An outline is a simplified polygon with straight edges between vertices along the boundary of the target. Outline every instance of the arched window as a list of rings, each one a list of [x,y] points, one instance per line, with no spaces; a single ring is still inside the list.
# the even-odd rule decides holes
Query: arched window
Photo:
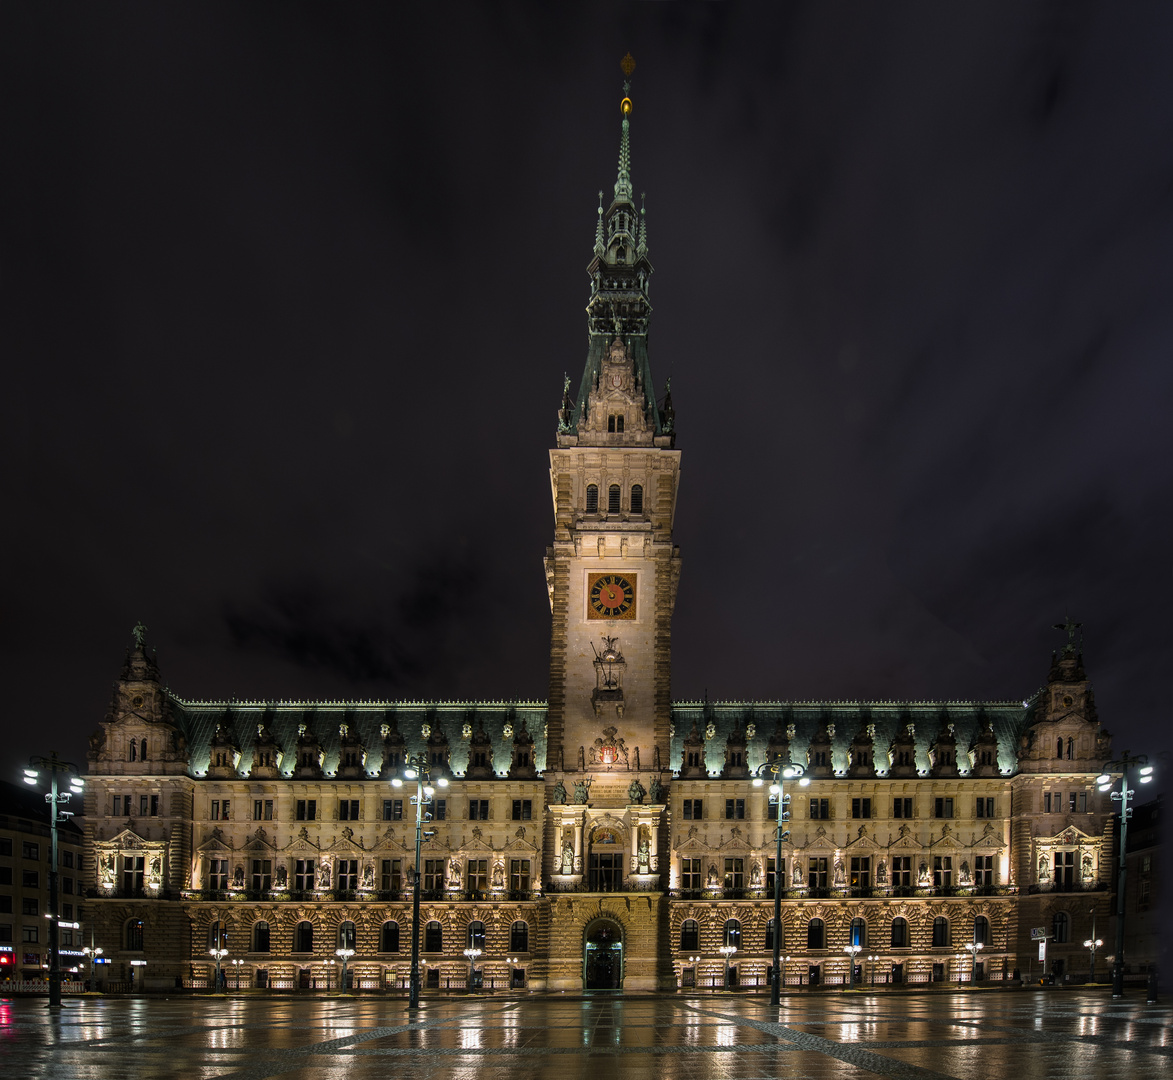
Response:
[[[608,417],[608,433],[616,433],[616,416],[613,414]]]
[[[908,924],[906,919],[902,917],[897,917],[892,920],[891,927],[890,948],[908,948],[909,940]]]
[[[145,738],[141,740],[140,749],[140,760],[146,761],[148,756],[147,751],[147,741]],[[1069,757],[1071,756],[1069,752]]]
[[[338,943],[336,947],[341,948],[354,949],[356,940],[356,931],[355,924],[350,921],[344,921],[339,925],[337,939]]]
[[[775,924],[772,918],[767,923],[765,933],[765,940],[764,947],[766,951],[770,951],[774,949],[775,945],[774,938],[774,930]],[[782,938],[777,946],[784,949],[784,929],[783,927]]]
[[[807,929],[807,950],[821,950],[825,948],[825,926],[823,920],[817,918],[813,918],[808,922]]]
[[[443,933],[441,924],[437,921],[430,921],[425,928],[425,934],[424,951],[428,952],[437,953],[443,951]]]
[[[142,951],[144,946],[144,922],[140,919],[131,919],[126,925],[126,949],[129,951]]]
[[[400,946],[400,928],[398,923],[394,921],[389,921],[382,924],[381,931],[380,951],[386,953],[398,953]]]
[[[988,919],[984,916],[979,915],[974,919],[973,940],[975,944],[990,945],[990,925]]]
[[[850,927],[850,944],[867,948],[867,925],[865,919],[856,917],[852,921]]]
[[[228,948],[228,933],[226,925],[222,922],[218,920],[212,922],[209,929],[208,944],[208,949],[219,948]]]
[[[529,951],[528,932],[528,923],[522,920],[519,920],[512,923],[510,934],[510,951],[515,952],[524,953]]]
[[[1074,751],[1074,743],[1073,738],[1069,737],[1067,740],[1066,753],[1067,760],[1073,759]],[[144,750],[144,757],[145,755],[145,748]]]
[[[1060,760],[1063,756],[1063,740],[1061,737],[1057,739],[1056,752],[1056,758]]]
[[[948,919],[939,916],[934,919],[932,927],[932,947],[937,948],[948,948],[950,944],[950,931]]]
[[[1063,943],[1067,943],[1069,939],[1069,919],[1067,913],[1063,912],[1056,912],[1053,917],[1052,925],[1053,939],[1056,944]]]
[[[137,757],[137,745],[136,741],[132,739],[129,744],[128,760],[132,762],[136,761]]]
[[[641,484],[634,484],[631,489],[631,510],[632,514],[643,514],[643,489]]]
[[[302,953],[309,953],[313,952],[313,946],[314,933],[312,923],[308,921],[303,921],[298,923],[295,932],[295,952]]]
[[[586,490],[586,512],[592,514],[598,512],[598,486],[594,484],[589,484]]]
[[[255,953],[270,953],[270,927],[268,922],[263,920],[255,923],[253,927],[252,938],[252,951]]]
[[[739,948],[741,947],[741,922],[735,919],[728,919],[724,925],[723,940],[723,945],[732,946]]]
[[[621,500],[621,494],[619,484],[611,484],[608,489],[608,514],[616,514],[620,512]]]
[[[620,414],[616,416],[616,429],[617,433],[624,433],[624,414]]]
[[[485,941],[485,927],[483,922],[477,921],[472,921],[467,924],[466,947],[484,949]]]
[[[680,949],[683,951],[689,951],[699,949],[699,925],[697,921],[692,919],[687,919],[682,923],[680,935]]]

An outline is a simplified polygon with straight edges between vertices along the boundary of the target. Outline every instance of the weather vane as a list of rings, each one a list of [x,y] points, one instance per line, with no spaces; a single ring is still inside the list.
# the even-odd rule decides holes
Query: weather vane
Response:
[[[621,68],[625,76],[625,80],[623,86],[624,97],[621,103],[621,111],[625,116],[632,111],[632,103],[630,97],[630,78],[635,68],[635,62],[629,51],[621,61]]]

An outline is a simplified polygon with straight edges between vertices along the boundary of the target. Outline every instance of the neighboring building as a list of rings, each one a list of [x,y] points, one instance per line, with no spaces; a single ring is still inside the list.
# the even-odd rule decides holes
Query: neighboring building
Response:
[[[50,819],[44,791],[27,786],[0,781],[0,981],[46,979],[49,965],[49,873],[51,866]],[[83,836],[80,828],[71,820],[58,825],[59,883],[62,921],[74,922],[83,920]],[[84,964],[83,929],[62,929],[59,947],[61,968],[68,979],[70,970]]]
[[[428,987],[464,984],[467,945],[480,947],[487,981],[554,991],[595,987],[662,989],[708,983],[723,976],[722,944],[735,945],[730,976],[742,985],[763,982],[771,956],[773,880],[784,883],[782,939],[789,981],[838,981],[847,973],[846,944],[861,945],[880,981],[969,978],[967,944],[982,943],[977,977],[999,979],[1029,965],[1032,928],[1045,927],[1052,971],[1076,970],[1092,907],[1107,926],[1112,849],[1111,802],[1093,783],[1109,754],[1072,626],[1043,687],[1023,702],[672,702],[671,619],[682,562],[672,532],[681,462],[670,395],[655,394],[648,346],[650,265],[645,217],[633,200],[626,96],[614,198],[599,208],[590,276],[587,361],[576,397],[565,387],[549,466],[555,530],[544,560],[552,619],[548,702],[193,702],[165,690],[140,632],[91,747],[85,826],[99,942],[124,978],[133,959],[146,959],[150,980],[208,979],[210,945],[223,943],[255,986],[325,986],[338,945],[356,949],[348,969],[359,986],[403,986],[410,956],[414,817],[409,788],[390,787],[407,754],[425,753],[451,786],[439,790],[422,863],[421,939]],[[789,785],[793,821],[777,867],[771,805],[750,772],[768,759],[807,765],[810,786]]]
[[[1161,953],[1168,949],[1161,933],[1162,912],[1161,861],[1162,797],[1136,806],[1128,824],[1126,846],[1125,925],[1125,945],[1124,952],[1127,972],[1145,973],[1160,965]],[[1114,952],[1114,937],[1108,941],[1107,956]]]

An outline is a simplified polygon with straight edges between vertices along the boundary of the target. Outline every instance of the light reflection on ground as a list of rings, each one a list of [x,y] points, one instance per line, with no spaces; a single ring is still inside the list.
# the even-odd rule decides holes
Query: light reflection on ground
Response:
[[[1115,1003],[1102,991],[1011,992],[906,994],[826,993],[788,996],[777,1010],[763,997],[718,994],[663,998],[650,996],[433,998],[411,1017],[401,999],[276,996],[149,999],[70,998],[58,1016],[50,1013],[44,999],[0,999],[0,1066],[6,1074],[81,1080],[227,1077],[233,1080],[325,1080],[410,1075],[413,1080],[728,1080],[886,1077],[971,1080],[1018,1075],[1047,1080],[1094,1074],[1098,1080],[1163,1078],[1172,1072],[1168,1006],[1146,1006],[1141,995]]]

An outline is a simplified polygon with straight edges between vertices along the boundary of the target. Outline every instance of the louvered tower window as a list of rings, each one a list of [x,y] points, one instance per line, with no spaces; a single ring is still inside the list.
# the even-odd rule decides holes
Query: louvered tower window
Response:
[[[608,495],[608,513],[615,514],[620,512],[620,487],[616,483],[609,486]]]

